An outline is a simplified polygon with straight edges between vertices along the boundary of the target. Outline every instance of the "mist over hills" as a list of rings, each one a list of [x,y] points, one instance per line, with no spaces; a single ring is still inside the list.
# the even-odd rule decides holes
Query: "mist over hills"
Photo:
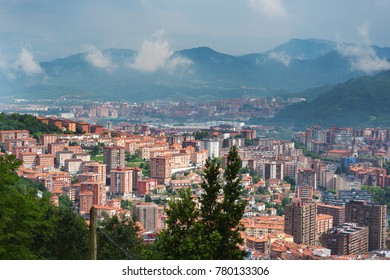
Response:
[[[262,96],[280,91],[295,93],[309,89],[326,85],[335,85],[353,78],[369,74],[372,75],[390,68],[390,48],[382,48],[374,46],[364,46],[349,44],[337,44],[333,42],[315,39],[291,39],[290,41],[266,52],[236,56],[221,53],[206,47],[199,47],[175,52],[151,50],[108,49],[103,51],[92,49],[85,53],[76,54],[68,57],[39,63],[40,71],[31,74],[19,68],[6,75],[0,71],[0,90],[3,96],[18,98],[48,98],[71,97],[102,100],[126,100],[132,102],[139,102],[160,99],[173,99],[207,100],[247,96]]]

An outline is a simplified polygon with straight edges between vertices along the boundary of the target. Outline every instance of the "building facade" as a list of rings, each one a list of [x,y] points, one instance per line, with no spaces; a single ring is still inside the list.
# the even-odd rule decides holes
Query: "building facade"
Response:
[[[311,245],[315,245],[316,239],[316,222],[317,208],[314,202],[301,201],[297,201],[285,206],[285,212],[284,231],[288,234],[293,235],[295,243]]]
[[[346,204],[346,222],[358,223],[361,226],[368,226],[369,230],[369,245],[368,247],[369,251],[380,249],[384,249],[386,245],[386,215],[387,207],[386,205],[382,205],[370,203],[366,201],[351,201]]]

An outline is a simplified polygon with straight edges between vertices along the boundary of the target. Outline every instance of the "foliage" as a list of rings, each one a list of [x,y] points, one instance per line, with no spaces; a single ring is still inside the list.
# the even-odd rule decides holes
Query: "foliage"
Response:
[[[73,201],[71,201],[69,197],[66,195],[62,195],[60,196],[59,197],[59,206],[66,209],[70,209],[71,210],[73,206]]]
[[[18,176],[16,172],[19,167],[22,163],[22,161],[17,159],[14,155],[8,155],[4,156],[0,156],[0,188],[4,185],[11,185],[16,183],[18,179]]]
[[[249,174],[253,171],[248,167],[244,167],[240,169],[239,173],[242,174]]]
[[[0,189],[0,259],[85,259],[88,255],[87,227],[84,221],[69,210],[62,207],[59,208],[54,206],[50,203],[50,197],[48,193],[44,194],[43,198],[38,198],[36,189],[28,187],[14,187],[8,186]]]
[[[226,182],[223,187],[223,192],[224,196],[222,204],[222,211],[216,219],[217,229],[222,237],[222,241],[217,248],[216,254],[214,256],[215,259],[241,259],[245,256],[245,252],[238,248],[238,244],[242,244],[243,240],[241,237],[240,232],[246,230],[240,222],[245,210],[246,202],[240,198],[243,189],[240,185],[240,179],[239,172],[241,161],[238,155],[238,151],[236,146],[233,146],[228,155],[227,160],[228,161],[224,176]]]
[[[17,114],[17,113],[6,115],[8,114],[0,113],[0,130],[28,130],[30,134],[47,133],[62,133],[62,131],[57,127],[51,124],[47,125],[42,122],[35,117],[31,115],[25,114]]]
[[[130,154],[130,153],[126,151],[125,158],[125,159],[128,163],[133,162],[143,162],[143,159],[140,157],[141,155],[139,150],[137,150],[134,154]]]
[[[150,161],[144,161],[146,162],[142,162],[139,166],[141,169],[142,167],[142,172],[143,176],[149,177],[150,175]]]
[[[209,136],[207,132],[203,131],[205,132],[201,131],[197,131],[196,133],[195,131],[195,139],[198,140],[202,140],[208,137]]]
[[[102,154],[103,152],[103,148],[104,144],[100,143],[98,143],[98,144],[92,147],[89,152],[91,157],[95,157]]]
[[[259,187],[256,192],[256,194],[262,194],[262,195],[266,194],[270,194],[270,192],[269,192],[267,187]]]
[[[195,203],[192,201],[190,189],[181,189],[179,192],[180,199],[169,201],[166,211],[168,217],[166,221],[167,229],[162,231],[156,243],[157,258],[166,260],[175,259],[191,259],[195,260],[208,259],[212,259],[212,249],[220,242],[221,237],[216,233],[211,236],[205,236],[205,225],[197,219],[200,214],[199,210],[195,207]]]
[[[38,197],[38,190],[42,189],[40,185],[26,179],[22,179],[18,180],[14,172],[20,162],[15,160],[12,156],[2,157],[1,165],[0,188],[0,259],[16,260],[39,259],[85,259],[88,255],[87,227],[84,221],[73,213],[68,209],[62,207],[58,208],[50,203],[50,193],[44,192],[42,198]]]
[[[97,258],[101,260],[115,260],[138,259],[144,259],[145,249],[141,240],[137,234],[138,228],[132,219],[123,215],[119,216],[115,215],[111,218],[107,217],[98,225],[97,246]]]
[[[291,203],[292,199],[289,197],[283,197],[282,204],[282,206],[285,206]]]
[[[246,253],[238,247],[243,243],[240,233],[244,228],[240,221],[243,215],[246,203],[241,197],[243,189],[240,185],[240,176],[239,172],[241,163],[238,155],[237,148],[234,146],[230,151],[228,157],[228,162],[224,177],[225,183],[222,182],[220,171],[220,166],[216,159],[207,160],[205,166],[204,177],[205,179],[202,185],[204,192],[200,199],[201,208],[197,209],[191,197],[191,193],[189,189],[179,191],[180,199],[170,201],[166,210],[168,218],[167,221],[167,229],[162,232],[156,244],[156,247],[159,257],[165,259],[243,259]],[[223,194],[223,198],[220,202],[219,196]]]
[[[292,186],[295,186],[296,183],[294,178],[293,177],[285,176],[284,179],[284,181],[288,183]]]
[[[246,146],[250,146],[254,144],[254,141],[251,139],[245,138],[245,144]]]
[[[388,209],[390,206],[390,187],[388,186],[384,187],[374,186],[370,186],[362,185],[362,189],[366,190],[372,195],[373,199],[376,203],[383,204],[387,204]]]
[[[145,202],[152,202],[152,199],[150,195],[148,194],[146,194],[144,198],[145,200]]]
[[[51,251],[50,259],[67,260],[83,260],[88,259],[89,246],[88,239],[88,227],[82,218],[73,213],[71,209],[64,207],[55,208],[56,215],[54,220],[55,234],[48,243]]]
[[[46,192],[47,191],[46,188],[43,183],[38,182],[31,179],[26,178],[22,177],[21,176],[15,184],[16,187],[24,187],[29,186],[27,187],[32,188],[38,190],[42,192]]]
[[[124,209],[132,210],[133,205],[131,201],[123,199],[121,202],[121,208]]]
[[[337,191],[334,189],[327,189],[326,191],[335,195],[336,193],[337,195]]]
[[[277,215],[279,216],[283,216],[285,213],[285,207],[283,205],[279,204],[275,204],[274,207],[277,211]]]

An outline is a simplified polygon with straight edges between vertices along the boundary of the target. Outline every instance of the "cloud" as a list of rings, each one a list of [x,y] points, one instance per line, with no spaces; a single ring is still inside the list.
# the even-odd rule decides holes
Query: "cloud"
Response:
[[[15,68],[21,70],[28,76],[42,73],[42,70],[40,66],[34,59],[34,57],[32,53],[25,48],[22,48],[15,63]]]
[[[248,0],[250,7],[257,10],[261,11],[264,15],[271,18],[274,17],[286,17],[288,14],[281,0]]]
[[[187,58],[177,55],[174,52],[171,48],[168,41],[163,38],[163,30],[153,35],[151,39],[147,39],[143,42],[140,50],[136,56],[134,62],[130,64],[130,68],[146,72],[155,72],[158,70],[168,70],[172,71],[180,67],[187,67],[193,62]]]
[[[91,45],[90,44],[87,48],[87,53],[85,56],[86,61],[92,65],[98,68],[106,68],[104,69],[113,68],[114,66],[110,57],[104,54],[98,49],[95,47]]]
[[[384,71],[390,69],[390,62],[385,58],[380,58],[370,44],[369,27],[369,23],[365,23],[358,27],[358,32],[364,43],[358,45],[346,44],[338,44],[338,50],[340,54],[350,59],[351,70],[363,71],[367,74],[371,74],[380,71]]]
[[[269,53],[268,58],[268,59],[276,61],[282,64],[287,67],[288,67],[291,61],[291,57],[290,57],[283,52],[275,52],[273,51]]]

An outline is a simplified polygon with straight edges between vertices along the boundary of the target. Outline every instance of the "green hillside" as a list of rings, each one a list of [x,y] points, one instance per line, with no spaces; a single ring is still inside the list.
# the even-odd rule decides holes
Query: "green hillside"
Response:
[[[365,76],[366,77],[355,78],[334,87],[330,90],[321,94],[313,100],[293,105],[280,112],[273,121],[276,124],[289,124],[299,128],[306,127],[316,124],[326,127],[332,125],[354,127],[390,127],[390,71],[385,71],[373,77]]]

